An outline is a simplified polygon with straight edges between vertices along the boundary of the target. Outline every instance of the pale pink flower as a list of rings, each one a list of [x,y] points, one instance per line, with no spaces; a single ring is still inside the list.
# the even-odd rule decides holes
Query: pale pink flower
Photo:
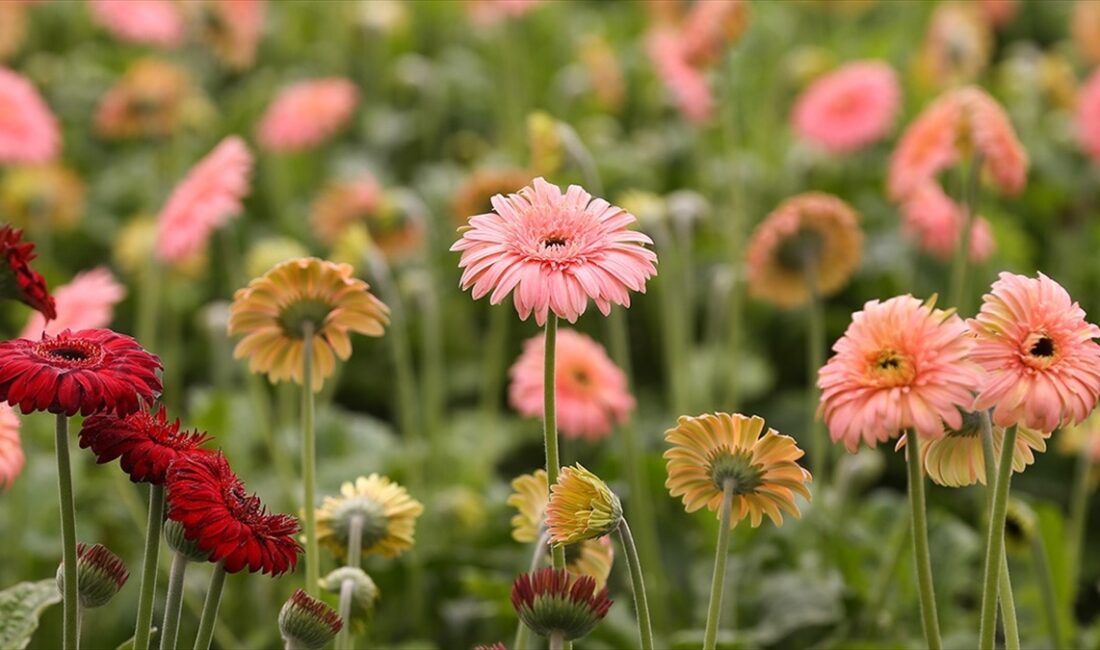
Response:
[[[1095,162],[1100,163],[1100,67],[1085,81],[1077,94],[1076,123],[1079,139],[1084,150]]]
[[[902,200],[919,187],[934,179],[939,172],[954,165],[959,158],[956,142],[962,107],[953,95],[949,94],[940,97],[931,104],[911,122],[902,135],[891,157],[887,183],[889,196],[895,200]]]
[[[895,72],[887,63],[880,61],[858,61],[849,63],[813,82],[799,97],[792,112],[792,125],[798,134],[833,153],[847,153],[856,151],[884,137],[894,124],[900,102],[900,89]]]
[[[185,23],[178,4],[169,0],[88,0],[93,20],[120,40],[169,48],[177,47],[182,44],[185,33]]]
[[[30,81],[8,68],[0,66],[0,164],[37,164],[49,162],[56,158],[60,150],[61,136],[57,120]]]
[[[986,295],[977,317],[968,321],[977,341],[971,357],[988,372],[973,407],[978,410],[993,408],[993,422],[1002,427],[1018,425],[1045,432],[1070,423],[1079,423],[1092,411],[1100,397],[1100,347],[1093,339],[1100,336],[1100,327],[1087,322],[1083,310],[1058,283],[1041,273],[1035,278],[1003,272]]]
[[[972,86],[957,90],[966,108],[967,129],[973,147],[983,158],[985,170],[1003,193],[1014,196],[1018,194],[1025,188],[1029,162],[1027,155],[1018,139],[1007,114],[1002,106],[983,90]]]
[[[635,406],[635,401],[628,391],[625,375],[608,356],[602,346],[587,336],[570,329],[558,330],[556,342],[555,383],[558,428],[567,437],[595,441],[610,435],[615,424],[622,424],[628,419]],[[522,353],[510,370],[509,401],[522,416],[543,417],[545,336],[540,333],[526,342]]]
[[[911,428],[920,436],[938,438],[944,435],[945,427],[957,429],[962,427],[961,408],[968,408],[973,400],[973,392],[981,378],[981,369],[968,358],[974,345],[964,322],[951,312],[938,309],[906,294],[881,302],[877,300],[867,302],[862,311],[856,312],[844,335],[833,347],[835,354],[819,372],[818,386],[823,391],[819,410],[834,442],[843,442],[848,451],[855,453],[861,440],[871,448]]]
[[[479,26],[489,26],[497,24],[506,20],[521,17],[532,9],[542,4],[543,0],[467,0],[465,4],[471,21]]]
[[[44,333],[55,335],[67,329],[75,330],[104,328],[109,326],[113,318],[114,308],[126,295],[126,290],[106,267],[98,267],[89,271],[79,273],[71,282],[53,291],[57,317],[49,322],[38,312],[34,312],[19,337],[38,341]]]
[[[359,91],[351,81],[338,76],[298,82],[285,87],[268,107],[261,118],[257,135],[260,145],[265,149],[275,152],[299,152],[315,147],[332,136],[348,123],[359,100]]]
[[[0,488],[9,488],[20,474],[24,466],[25,459],[20,439],[20,420],[14,409],[5,403],[0,403]]]
[[[714,110],[714,100],[704,71],[695,67],[689,62],[685,43],[681,35],[675,30],[665,27],[660,27],[650,32],[646,40],[647,52],[656,69],[658,75],[672,94],[677,108],[686,118],[695,123],[705,123],[712,117]]]
[[[748,25],[748,2],[744,0],[698,0],[693,3],[683,19],[681,27],[681,39],[686,59],[696,65],[712,63],[721,56],[722,46],[737,40]]]
[[[964,215],[961,207],[950,198],[937,183],[928,182],[918,188],[902,203],[903,229],[908,236],[916,240],[923,249],[942,260],[949,260],[954,254],[964,223]],[[981,263],[992,254],[996,247],[989,222],[977,214],[972,222],[970,244],[970,260]]]
[[[243,140],[236,136],[229,136],[194,166],[185,178],[174,188],[158,218],[157,254],[162,261],[171,263],[182,260],[202,249],[213,231],[242,211],[242,200],[250,191],[249,179],[253,164],[253,158]]]
[[[463,252],[458,266],[464,270],[460,283],[463,289],[471,289],[474,300],[491,293],[490,304],[498,304],[514,289],[514,303],[520,318],[525,320],[534,312],[537,324],[544,325],[549,311],[573,323],[585,311],[590,297],[604,315],[609,315],[612,303],[630,307],[630,291],[645,292],[645,281],[656,274],[656,255],[643,245],[653,243],[648,235],[626,228],[636,220],[634,216],[602,199],[594,198],[579,186],[571,185],[565,193],[540,177],[516,194],[494,196],[491,201],[494,212],[472,216],[468,225],[461,228],[462,237],[450,249]]]

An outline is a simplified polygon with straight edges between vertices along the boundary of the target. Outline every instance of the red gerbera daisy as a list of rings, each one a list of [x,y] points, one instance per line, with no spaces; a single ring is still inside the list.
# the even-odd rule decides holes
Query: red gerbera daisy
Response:
[[[234,473],[223,455],[219,453],[184,456],[173,462],[167,474],[169,518],[182,524],[186,538],[193,541],[204,551],[210,553],[210,562],[223,562],[226,571],[233,574],[247,567],[250,572],[260,572],[276,576],[295,569],[302,548],[293,537],[300,531],[296,517],[283,514],[267,514],[266,508],[257,496],[247,494],[244,485]]]
[[[200,447],[209,439],[203,431],[180,431],[180,422],[178,418],[173,422],[168,421],[165,409],[162,405],[155,414],[143,410],[123,417],[113,414],[98,414],[88,417],[84,422],[79,437],[81,448],[90,448],[96,454],[98,464],[106,463],[119,458],[122,469],[129,474],[131,481],[163,484],[170,464],[178,458],[198,453],[210,453]]]
[[[83,415],[106,412],[124,415],[137,411],[146,403],[150,403],[160,395],[163,386],[157,372],[163,368],[158,357],[144,350],[133,338],[105,329],[87,329],[74,332],[66,330],[55,336],[44,334],[41,340],[16,339],[0,342],[0,400],[19,407],[23,413],[43,411],[71,416],[79,412]]]
[[[21,241],[22,231],[5,224],[0,227],[0,255],[4,263],[0,265],[0,297],[18,300],[41,312],[49,320],[56,318],[54,299],[49,293],[46,283],[42,276],[30,267],[29,262],[36,257],[33,243]]]

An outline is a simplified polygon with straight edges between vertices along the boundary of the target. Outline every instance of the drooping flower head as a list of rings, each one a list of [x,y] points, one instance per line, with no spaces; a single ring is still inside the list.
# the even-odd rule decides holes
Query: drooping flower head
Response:
[[[18,416],[12,408],[5,403],[0,403],[0,489],[6,489],[11,487],[17,477],[21,474],[25,461],[25,456],[21,445],[20,434],[20,421]]]
[[[969,410],[982,375],[981,369],[969,359],[975,345],[964,322],[951,312],[939,309],[906,294],[883,301],[871,300],[855,314],[843,337],[834,344],[835,355],[819,370],[818,386],[822,391],[820,411],[834,442],[842,442],[849,452],[855,453],[861,441],[871,448],[912,428],[920,437],[941,438],[946,428],[961,429],[963,424],[960,409]]]
[[[89,5],[93,20],[108,31],[116,38],[122,41],[173,48],[182,44],[185,31],[184,20],[177,3],[167,0],[90,0]]]
[[[555,387],[557,398],[557,414],[559,430],[568,438],[584,438],[590,441],[595,441],[610,435],[614,426],[626,422],[634,408],[635,401],[628,391],[626,377],[607,355],[603,347],[587,336],[570,329],[560,329],[557,334],[555,368]],[[509,399],[513,407],[524,416],[541,417],[543,413],[545,336],[539,334],[528,340],[521,355],[510,369]]]
[[[323,243],[329,246],[335,245],[348,228],[354,223],[365,220],[379,209],[383,201],[383,192],[380,184],[374,176],[368,173],[364,173],[353,179],[330,182],[312,204],[310,214],[310,221],[314,236]]]
[[[903,229],[908,236],[916,240],[921,248],[944,261],[950,260],[954,253],[965,224],[965,215],[961,207],[950,198],[938,184],[929,181],[913,192],[902,204]],[[980,262],[988,258],[996,247],[989,221],[976,214],[972,222],[969,254],[971,261]]]
[[[1076,112],[1076,123],[1078,138],[1084,151],[1095,163],[1100,163],[1100,67],[1084,82],[1078,92]],[[1100,12],[1097,12],[1097,21],[1100,26]]]
[[[854,152],[883,138],[892,128],[900,105],[901,92],[894,69],[882,61],[868,60],[851,62],[814,81],[796,100],[791,117],[793,127],[799,135],[832,153],[839,154]]]
[[[102,544],[89,545],[80,542],[77,546],[77,591],[80,605],[85,608],[96,608],[105,605],[122,589],[129,577],[129,573],[121,559]],[[56,583],[59,591],[64,592],[64,562],[56,571]]]
[[[257,48],[262,35],[266,14],[267,0],[205,0],[194,6],[201,40],[210,47],[227,67],[236,70],[241,70],[251,67],[255,61]]]
[[[345,624],[359,624],[355,627],[360,627],[373,616],[374,611],[381,594],[379,589],[370,576],[359,567],[341,566],[330,572],[320,580],[321,588],[331,593],[338,594],[342,592],[345,581],[351,581],[351,608],[349,620]]]
[[[324,602],[314,598],[301,589],[296,589],[292,596],[281,608],[278,618],[280,632],[287,645],[296,648],[312,650],[319,650],[333,640],[343,627],[343,622],[338,613]]]
[[[810,473],[795,462],[805,454],[793,439],[770,428],[764,433],[764,420],[757,416],[748,417],[740,414],[716,413],[694,417],[680,416],[677,426],[665,432],[665,439],[673,446],[662,455],[667,459],[668,478],[665,484],[673,497],[682,497],[687,512],[694,512],[705,506],[720,518],[724,491],[727,483],[732,485],[731,528],[747,517],[752,527],[758,527],[766,514],[777,527],[783,523],[782,511],[798,519],[800,512],[795,502],[796,493],[809,500],[811,496],[805,484],[812,480]]]
[[[281,153],[306,151],[321,144],[343,128],[350,120],[359,100],[359,90],[350,80],[338,77],[331,77],[294,83],[282,89],[263,114],[257,130],[257,137],[261,147],[269,151]]]
[[[524,170],[516,169],[484,169],[472,173],[459,187],[451,200],[451,210],[453,218],[463,225],[470,215],[489,213],[493,210],[492,197],[501,194],[505,195],[516,193],[531,182],[532,174]]]
[[[114,308],[126,295],[126,288],[118,283],[106,266],[79,273],[70,283],[58,287],[53,296],[56,308],[56,317],[49,321],[40,313],[34,312],[21,333],[20,338],[37,339],[44,333],[54,335],[66,329],[76,330],[102,328],[109,326],[113,318]]]
[[[253,164],[253,158],[243,140],[236,136],[229,136],[199,162],[173,190],[158,218],[157,254],[163,262],[174,263],[194,254],[205,246],[212,232],[242,211],[242,200],[250,191],[249,179]]]
[[[377,554],[390,559],[413,547],[416,521],[423,511],[423,505],[411,497],[405,488],[383,476],[372,474],[368,477],[358,477],[355,482],[343,482],[340,497],[325,497],[323,505],[316,510],[317,541],[328,548],[336,558],[342,559],[346,556],[352,520],[358,518],[362,523],[361,549],[364,554]]]
[[[14,227],[27,228],[33,224],[43,226],[50,232],[65,232],[75,228],[83,214],[84,207],[85,185],[81,178],[72,170],[59,164],[53,164],[19,167],[8,169],[0,183],[0,212]]]
[[[808,277],[813,275],[816,291],[825,297],[840,290],[858,266],[862,252],[863,234],[859,226],[859,215],[843,200],[828,194],[812,192],[794,196],[783,202],[758,225],[747,245],[746,260],[750,293],[756,297],[784,307],[795,307],[808,301],[811,296]]]
[[[491,292],[490,302],[497,305],[512,291],[519,318],[526,320],[533,312],[538,325],[544,325],[549,311],[573,323],[586,309],[591,298],[604,315],[609,315],[612,303],[630,307],[630,291],[645,292],[645,281],[656,274],[656,255],[643,245],[653,243],[647,235],[626,228],[635,221],[635,217],[601,199],[595,199],[579,186],[570,186],[565,194],[540,177],[516,194],[494,196],[492,202],[495,212],[472,216],[468,226],[461,228],[462,238],[451,247],[451,251],[461,251],[462,289],[471,289],[475,300]]]
[[[96,134],[107,139],[125,139],[145,137],[164,137],[176,133],[185,122],[198,115],[201,100],[186,70],[177,64],[159,58],[140,58],[130,65],[117,83],[107,90],[100,100],[94,119]]]
[[[74,332],[67,329],[55,336],[43,335],[40,341],[17,339],[0,342],[0,400],[19,407],[23,413],[42,411],[71,416],[79,412],[83,415],[105,412],[125,415],[136,411],[160,396],[162,385],[158,373],[162,367],[159,359],[142,348],[133,338],[105,329],[88,329]]]
[[[301,549],[294,537],[300,530],[295,517],[283,514],[269,514],[260,499],[254,495],[248,495],[242,482],[234,473],[223,455],[219,454],[194,454],[178,458],[169,468],[166,481],[169,518],[183,525],[186,538],[196,542],[199,548],[210,553],[210,562],[222,562],[227,573],[235,573],[247,568],[251,572],[261,572],[274,577],[295,569]]]
[[[1100,399],[1100,346],[1092,339],[1100,337],[1100,328],[1086,321],[1084,311],[1058,283],[1041,273],[1035,278],[1003,272],[986,295],[977,317],[967,321],[977,340],[971,357],[987,371],[973,408],[981,410],[992,408],[994,424],[1005,427],[1018,425],[1048,433],[1060,426],[1083,421]]]
[[[993,50],[993,35],[989,23],[983,19],[980,8],[971,2],[945,2],[937,5],[933,11],[915,62],[917,75],[924,85],[941,87],[954,86],[974,81],[989,63]]]
[[[22,231],[3,223],[0,227],[0,281],[0,298],[18,300],[38,311],[47,319],[52,319],[57,317],[55,299],[50,295],[44,278],[30,266],[30,262],[37,256],[34,250],[34,243],[22,241]]]
[[[57,121],[47,105],[29,80],[9,69],[0,65],[0,164],[39,164],[51,162],[59,155],[61,144],[61,132]]]
[[[315,232],[322,241],[346,250],[357,236],[362,238],[361,250],[354,257],[360,258],[372,248],[382,253],[388,260],[398,261],[421,250],[426,230],[424,220],[403,189],[383,192],[375,179],[368,174],[349,181],[337,181],[330,184],[314,203],[311,217]]]
[[[589,576],[576,576],[563,569],[544,568],[529,574],[520,574],[513,584],[511,602],[521,621],[537,634],[544,637],[561,636],[565,641],[578,639],[588,635],[606,615],[612,604],[606,586],[597,592],[595,580]]]
[[[234,350],[234,359],[249,358],[249,371],[266,373],[272,382],[292,380],[302,385],[304,345],[312,346],[312,386],[318,392],[323,382],[335,370],[335,357],[345,361],[351,354],[350,332],[380,337],[389,321],[389,308],[369,292],[367,282],[352,277],[352,267],[312,258],[301,258],[280,264],[236,292],[230,310],[229,335],[245,335]],[[312,333],[306,341],[307,326]]]
[[[162,406],[154,413],[143,410],[121,417],[113,414],[96,414],[85,419],[79,435],[80,448],[89,448],[96,455],[99,465],[119,459],[121,468],[130,476],[131,481],[164,484],[170,464],[179,458],[208,452],[200,447],[209,439],[203,431],[180,431],[180,420],[168,421],[166,409]]]
[[[622,520],[622,508],[619,499],[601,479],[578,463],[574,466],[563,467],[556,483],[550,487],[550,497],[545,513],[545,523],[552,542],[559,545],[571,544],[604,536],[617,530]]]

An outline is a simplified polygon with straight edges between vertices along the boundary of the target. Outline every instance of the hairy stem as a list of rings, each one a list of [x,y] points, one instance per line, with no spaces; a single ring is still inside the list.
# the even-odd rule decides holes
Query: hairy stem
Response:
[[[160,650],[175,650],[177,646],[179,621],[182,604],[182,595],[188,560],[184,554],[177,551],[173,553],[168,590],[160,639]]]
[[[150,485],[150,495],[146,537],[138,606],[134,646],[135,650],[147,650],[150,646],[150,639],[153,610],[153,602],[156,586],[161,531],[163,522],[165,495],[164,485]]]
[[[992,650],[994,645],[1000,566],[1003,561],[1004,545],[1004,530],[1012,469],[1012,458],[1017,433],[1016,426],[1010,426],[1005,431],[993,494],[987,537],[987,549],[983,580],[983,592],[981,608],[981,620],[979,632],[979,650]]]
[[[908,488],[911,516],[911,527],[913,543],[915,566],[917,574],[920,599],[920,608],[926,644],[933,650],[941,650],[942,646],[933,583],[927,526],[923,469],[916,434],[912,429],[906,432],[907,442],[905,452],[908,468]]]
[[[68,418],[63,414],[57,414],[55,432],[56,459],[58,471],[58,483],[63,551],[63,568],[64,582],[63,605],[64,613],[63,644],[65,649],[74,649],[78,647],[78,635],[79,631],[78,616],[77,548],[75,525],[75,511],[68,436]]]
[[[733,492],[734,483],[733,479],[726,479],[723,483],[723,497],[721,505],[719,529],[706,626],[703,644],[704,650],[712,650],[716,647],[718,630],[720,623],[727,560],[731,535],[730,522],[732,514]]]
[[[219,561],[215,566],[211,577],[206,598],[204,605],[194,646],[194,650],[209,650],[217,617],[226,574],[223,561]]]
[[[635,544],[627,521],[623,519],[618,528],[620,539],[624,548],[631,580],[635,607],[637,615],[640,643],[642,650],[653,650],[654,645],[647,598],[644,582],[644,577]]]
[[[304,531],[306,539],[306,582],[305,591],[315,598],[319,589],[320,569],[320,558],[318,542],[316,537],[315,492],[315,478],[316,466],[313,376],[313,353],[314,323],[307,321],[303,326],[303,380],[302,387],[303,479],[304,488],[303,507]]]
[[[557,316],[551,312],[547,318],[545,329],[544,352],[544,439],[548,485],[552,486],[557,482],[560,466],[556,420],[556,350]],[[552,550],[552,564],[555,569],[565,569],[564,548],[556,544]]]

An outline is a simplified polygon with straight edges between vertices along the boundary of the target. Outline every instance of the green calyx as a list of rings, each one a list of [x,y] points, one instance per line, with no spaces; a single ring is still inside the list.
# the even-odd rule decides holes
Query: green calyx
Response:
[[[763,482],[763,472],[759,466],[752,463],[751,455],[744,451],[733,452],[726,448],[721,448],[712,453],[710,461],[710,473],[712,479],[719,490],[724,490],[727,481],[732,482],[732,491],[733,495],[753,494]]]
[[[345,547],[349,544],[351,528],[354,520],[358,519],[362,525],[361,550],[368,550],[385,538],[389,529],[389,519],[380,503],[370,498],[354,497],[341,501],[333,511],[331,526],[338,541]]]
[[[303,338],[304,327],[308,323],[313,324],[313,330],[317,331],[321,327],[332,310],[331,306],[324,301],[313,299],[303,299],[289,305],[283,309],[278,318],[279,323],[286,335],[291,338]]]

